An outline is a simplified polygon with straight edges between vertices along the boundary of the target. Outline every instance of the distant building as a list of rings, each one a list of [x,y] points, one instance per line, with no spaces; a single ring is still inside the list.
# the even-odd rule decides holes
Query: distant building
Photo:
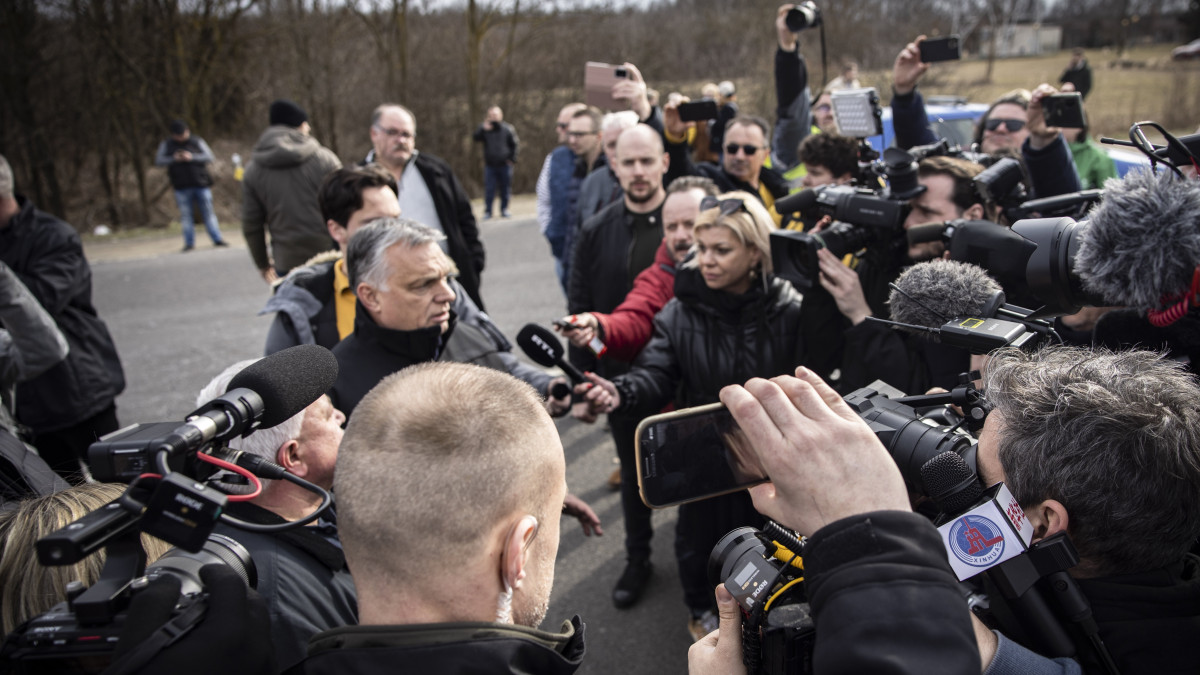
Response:
[[[1062,26],[1038,24],[1014,24],[1001,28],[996,41],[996,56],[1002,58],[1024,56],[1058,52],[1062,45]],[[979,42],[980,57],[988,57],[992,47],[992,39],[990,27],[982,27]]]

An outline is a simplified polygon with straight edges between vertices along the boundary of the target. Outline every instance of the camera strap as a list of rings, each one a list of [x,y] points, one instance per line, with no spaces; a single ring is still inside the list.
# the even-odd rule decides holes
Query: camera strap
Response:
[[[185,635],[203,619],[207,609],[207,596],[198,598],[177,615],[159,628],[134,648],[103,671],[101,675],[131,675],[147,665],[159,652],[173,644]]]

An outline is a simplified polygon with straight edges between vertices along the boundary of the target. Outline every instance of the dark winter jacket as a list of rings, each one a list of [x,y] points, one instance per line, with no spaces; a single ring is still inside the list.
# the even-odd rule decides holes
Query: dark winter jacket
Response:
[[[585,656],[584,625],[577,615],[572,620],[564,622],[558,633],[512,625],[467,622],[439,624],[379,626],[361,626],[332,630],[315,637],[310,644],[310,656],[286,675],[376,675],[383,673],[399,675],[437,673],[441,675],[499,675],[508,674],[569,675],[577,670]]]
[[[551,246],[552,256],[569,265],[570,252],[566,247],[570,219],[569,214],[569,198],[570,184],[574,177],[575,156],[568,146],[560,145],[549,154],[550,221],[544,233]]]
[[[156,155],[155,162],[157,166],[167,167],[167,173],[172,186],[176,190],[211,186],[213,182],[206,165],[215,159],[211,150],[202,138],[190,134],[184,142],[169,138],[161,142]],[[185,150],[191,153],[192,159],[188,161],[175,161],[174,154],[180,150]]]
[[[1060,77],[1060,83],[1070,83],[1074,85],[1076,91],[1080,93],[1082,98],[1086,98],[1092,87],[1092,71],[1086,59],[1082,59],[1077,67],[1070,67],[1066,68]]]
[[[124,389],[125,383],[122,367],[111,335],[92,304],[91,272],[77,234],[73,227],[49,214],[37,210],[30,200],[17,196],[20,210],[0,233],[0,261],[6,263],[54,320],[70,346],[67,357],[38,376],[16,386],[16,413],[19,421],[37,433],[47,433],[73,426],[105,410]]]
[[[594,312],[611,312],[622,303],[632,288],[632,280],[641,270],[631,270],[635,239],[634,232],[635,220],[622,200],[603,209],[584,224],[577,241],[568,287],[568,309],[569,313]],[[573,364],[584,370],[597,370],[608,377],[624,371],[624,366],[610,359],[597,364],[589,352],[571,347],[570,358]],[[661,219],[661,209],[654,212]]]
[[[812,534],[804,550],[805,581],[816,627],[813,672],[825,674],[860,673],[924,674],[929,673],[980,673],[980,658],[968,609],[946,558],[940,535],[927,519],[912,513],[878,511],[835,521]]]
[[[281,276],[313,256],[336,246],[329,234],[318,204],[317,192],[326,174],[341,167],[341,161],[313,138],[294,128],[278,125],[269,127],[259,138],[244,176],[242,228],[251,255],[258,269],[265,271],[273,261],[274,268]],[[271,242],[271,261],[268,260],[266,237],[269,231]]]
[[[842,337],[823,323],[831,316],[821,302],[811,309],[803,305],[808,302],[785,280],[768,274],[765,291],[761,280],[740,296],[707,288],[697,268],[683,268],[676,273],[675,296],[654,319],[654,335],[638,357],[631,372],[614,380],[621,394],[621,411],[655,412],[673,400],[682,408],[716,402],[720,388],[732,384],[741,384],[754,377],[768,377],[793,373],[796,367],[804,364],[825,377],[838,365]]]
[[[349,418],[361,399],[383,378],[408,366],[437,359],[456,324],[456,318],[452,311],[448,331],[443,335],[440,325],[411,331],[400,331],[384,328],[376,324],[359,301],[356,307],[355,330],[331,350],[338,361],[338,375],[330,394],[334,406]]]
[[[485,163],[489,166],[504,166],[517,161],[520,142],[514,128],[506,122],[501,122],[490,129],[481,124],[474,132],[473,139],[484,144],[484,155]]]
[[[339,253],[329,252],[292,271],[275,289],[275,292],[258,314],[277,313],[268,332],[264,354],[269,355],[286,348],[302,344],[315,344],[331,349],[340,341],[337,319],[334,285],[336,261],[342,257]]]
[[[270,641],[275,650],[276,662],[280,669],[286,669],[306,657],[308,640],[322,631],[358,624],[356,591],[341,547],[331,541],[329,537],[336,539],[335,525],[321,517],[316,527],[301,527],[277,533],[260,533],[250,532],[221,523],[215,532],[232,538],[248,550],[256,566],[258,581],[256,590],[266,600],[271,621]],[[250,503],[230,503],[227,512],[239,519],[258,524],[276,524],[285,522],[281,516]],[[331,530],[328,535],[320,534],[319,529]]]

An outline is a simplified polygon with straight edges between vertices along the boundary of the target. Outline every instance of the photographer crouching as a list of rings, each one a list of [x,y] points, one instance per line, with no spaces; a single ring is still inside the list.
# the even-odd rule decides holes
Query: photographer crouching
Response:
[[[1035,542],[1065,531],[1080,553],[1080,563],[1068,571],[1088,601],[1114,670],[1124,674],[1193,672],[1200,654],[1200,560],[1187,552],[1200,532],[1200,387],[1183,369],[1148,352],[1094,352],[1050,347],[1029,356],[1013,349],[995,353],[988,368],[985,392],[994,409],[983,428],[978,449],[979,471],[985,485],[1004,480],[1033,525]],[[721,398],[747,435],[771,482],[750,489],[757,510],[810,537],[804,549],[804,575],[816,629],[813,672],[912,672],[1057,673],[1106,672],[1093,653],[1085,650],[1077,661],[1045,658],[990,630],[969,613],[933,525],[911,511],[900,472],[869,427],[829,386],[802,367],[795,378],[757,379],[722,390]],[[692,673],[742,673],[739,607],[722,585],[716,592],[722,628],[692,647],[688,661]]]

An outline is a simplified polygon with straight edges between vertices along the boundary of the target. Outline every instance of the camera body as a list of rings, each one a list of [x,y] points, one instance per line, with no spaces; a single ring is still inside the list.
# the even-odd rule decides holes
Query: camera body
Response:
[[[787,12],[785,19],[785,23],[788,29],[795,33],[822,25],[822,19],[820,11],[814,2],[810,0],[798,4]]]

